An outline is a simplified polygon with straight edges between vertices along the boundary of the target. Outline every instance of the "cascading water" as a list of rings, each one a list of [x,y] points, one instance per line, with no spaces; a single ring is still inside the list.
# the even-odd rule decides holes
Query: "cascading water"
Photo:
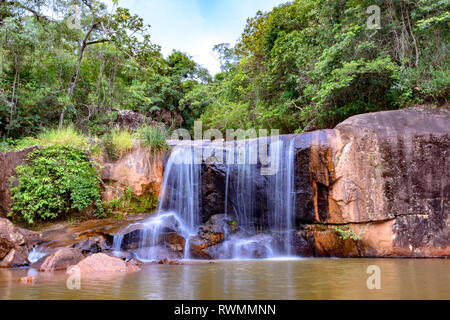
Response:
[[[198,215],[199,211],[200,183],[201,183],[200,176],[201,162],[196,159],[198,149],[192,145],[176,146],[167,162],[163,179],[163,184],[160,195],[157,215],[141,223],[133,224],[123,229],[114,237],[113,250],[118,256],[124,247],[124,241],[128,242],[133,241],[125,238],[134,230],[137,230],[135,236],[135,253],[137,257],[142,260],[158,260],[166,257],[164,250],[161,249],[167,242],[165,238],[167,234],[174,233],[184,238],[186,248],[189,248],[189,240],[194,235],[199,223]],[[189,258],[189,250],[184,250],[184,258]]]
[[[222,256],[227,258],[238,259],[261,257],[269,258],[280,256],[291,256],[292,232],[295,225],[295,217],[294,206],[295,202],[294,181],[294,138],[289,141],[277,140],[269,144],[269,153],[271,161],[277,163],[277,169],[271,174],[264,176],[260,173],[261,164],[254,158],[258,153],[259,145],[251,141],[241,148],[244,161],[235,165],[227,167],[227,183],[225,201],[227,205],[227,213],[236,217],[243,234],[233,236],[222,245]],[[275,236],[282,241],[276,241]]]
[[[258,157],[260,149],[258,140],[239,141],[232,146],[228,143],[225,148],[218,147],[219,152],[226,152],[227,163],[220,170],[226,171],[224,196],[225,200],[225,214],[238,222],[239,232],[225,237],[227,239],[216,247],[216,256],[220,259],[237,259],[270,258],[291,255],[292,232],[295,226],[294,205],[295,201],[294,184],[294,139],[275,139],[266,145],[271,164],[262,164]],[[121,250],[131,250],[140,260],[159,260],[171,255],[164,248],[176,246],[168,235],[175,234],[184,238],[183,255],[185,259],[189,258],[190,241],[197,233],[201,223],[201,182],[202,170],[201,159],[203,147],[194,143],[176,146],[166,164],[157,215],[143,222],[130,225],[115,235],[113,248],[117,255]],[[261,168],[276,163],[276,170],[270,174],[262,175]]]

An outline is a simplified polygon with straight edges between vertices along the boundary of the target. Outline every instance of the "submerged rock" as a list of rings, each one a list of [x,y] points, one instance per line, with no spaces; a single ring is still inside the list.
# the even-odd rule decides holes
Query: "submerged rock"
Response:
[[[134,272],[142,270],[138,266],[133,263],[127,263],[120,259],[115,257],[112,257],[102,253],[97,253],[99,254],[94,254],[86,258],[74,266],[79,267],[79,269],[82,274],[97,273],[115,273]]]
[[[60,249],[56,251],[47,257],[45,259],[39,269],[42,272],[46,272],[60,270],[64,270],[71,266],[76,264],[81,261],[84,257],[79,249],[71,248],[63,248],[65,249]]]

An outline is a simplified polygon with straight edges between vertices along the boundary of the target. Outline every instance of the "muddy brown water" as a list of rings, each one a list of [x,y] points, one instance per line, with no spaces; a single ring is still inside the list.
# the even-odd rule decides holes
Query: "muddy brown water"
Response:
[[[212,263],[193,263],[176,266],[162,265],[146,265],[140,272],[128,274],[100,275],[81,277],[81,290],[69,290],[66,285],[67,277],[64,272],[46,273],[38,273],[32,269],[0,269],[0,299],[125,299],[129,300],[156,299],[219,299],[263,299],[391,299],[450,299],[450,261],[444,259],[303,259],[292,261],[271,261],[264,260],[254,261],[216,261]],[[367,280],[370,276],[367,272],[367,268],[374,265],[381,269],[381,289],[368,290]],[[20,277],[36,274],[37,282],[32,285],[21,284],[17,281]]]

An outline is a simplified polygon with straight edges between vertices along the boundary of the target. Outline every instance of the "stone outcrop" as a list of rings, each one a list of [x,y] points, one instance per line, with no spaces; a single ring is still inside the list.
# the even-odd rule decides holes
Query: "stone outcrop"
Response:
[[[296,238],[296,250],[308,255],[324,256],[407,257],[437,257],[450,256],[450,238],[448,224],[450,201],[450,114],[444,110],[426,110],[411,109],[363,114],[348,119],[332,130],[322,130],[282,137],[282,139],[295,139],[295,188],[296,198],[295,215],[301,236]],[[202,217],[203,221],[224,208],[226,167],[214,164],[204,164],[202,175]],[[255,212],[264,216],[254,217],[259,221],[265,220],[264,193],[261,189],[274,187],[256,176]],[[347,229],[361,236],[356,239],[341,239],[334,227]],[[233,203],[228,203],[228,208],[233,207]]]
[[[114,199],[120,198],[123,194],[125,189],[129,187],[134,195],[140,197],[149,194],[159,195],[163,177],[163,155],[156,156],[152,156],[148,150],[137,143],[131,151],[116,161],[112,161],[105,155],[101,161],[103,169],[101,173],[102,179],[106,185],[106,189],[102,195],[104,200],[108,202]]]
[[[15,226],[7,219],[0,218],[0,268],[6,268],[23,266],[29,264],[28,257],[28,252],[35,243],[39,241],[41,234],[19,228]]]
[[[71,266],[76,264],[81,261],[84,257],[80,249],[70,248],[64,248],[56,251],[47,257],[40,267],[39,270],[42,272],[47,272],[59,270],[64,270]]]
[[[238,227],[235,220],[223,214],[219,214],[211,217],[206,224],[201,226],[198,231],[198,234],[190,240],[190,255],[195,258],[204,259],[214,259],[214,253],[209,251],[208,249],[221,243],[232,234],[238,231]]]
[[[23,163],[28,154],[32,151],[38,147],[31,147],[20,151],[6,152],[0,152],[0,217],[6,217],[10,210],[10,200],[11,196],[10,187],[11,179],[15,174],[15,168]]]
[[[394,256],[437,257],[450,255],[450,242],[448,224],[448,217],[450,205],[450,114],[438,111],[401,110],[359,115],[348,119],[332,130],[318,131],[299,136],[300,144],[296,141],[296,159],[297,219],[305,224],[344,225],[358,234],[362,232],[361,240],[355,241],[335,239],[337,233],[333,230],[319,231],[309,231],[308,235],[318,255],[357,256]],[[310,140],[310,147],[301,147],[305,139]],[[310,176],[300,179],[300,171]]]
[[[134,263],[127,263],[120,259],[115,257],[112,257],[102,253],[98,253],[90,256],[86,258],[74,266],[79,268],[81,274],[104,273],[116,273],[133,272],[140,271],[140,268]]]

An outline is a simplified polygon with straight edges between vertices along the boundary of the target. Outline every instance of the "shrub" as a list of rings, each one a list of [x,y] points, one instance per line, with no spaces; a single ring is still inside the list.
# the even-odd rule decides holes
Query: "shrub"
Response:
[[[100,197],[98,173],[91,163],[86,152],[70,146],[51,146],[32,151],[24,164],[16,168],[17,176],[19,182],[17,186],[11,188],[12,196],[12,211],[9,215],[32,224],[37,220],[52,220],[60,218],[71,212],[81,212],[94,205],[96,216],[102,215],[102,208],[97,204],[100,204]]]
[[[166,141],[169,135],[168,131],[164,128],[159,127],[157,126],[153,127],[149,126],[145,126],[138,129],[138,134],[139,138],[143,140],[144,146],[151,148],[151,152],[154,154],[160,153],[169,149],[169,146]]]
[[[349,238],[353,240],[354,241],[358,241],[362,239],[362,236],[364,233],[362,230],[359,235],[357,234],[347,226],[342,228],[334,227],[333,226],[333,230],[338,234],[340,239],[345,240]]]

